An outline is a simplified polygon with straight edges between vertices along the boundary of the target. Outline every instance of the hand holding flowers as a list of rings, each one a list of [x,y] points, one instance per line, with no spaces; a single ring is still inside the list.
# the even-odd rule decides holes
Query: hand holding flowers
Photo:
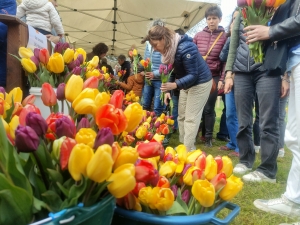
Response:
[[[172,83],[168,82],[171,75],[173,71],[172,66],[170,63],[168,66],[161,64],[159,68],[159,71],[162,84],[161,89],[161,93],[160,97],[161,103],[163,106],[165,99],[165,92],[176,88],[177,87],[176,83]]]
[[[141,60],[140,62],[142,66],[143,66],[146,73],[149,72],[151,72],[152,68],[151,69],[152,65],[152,64],[149,58],[145,59],[147,60]],[[146,82],[150,87],[151,83],[150,78],[149,79],[146,75]]]

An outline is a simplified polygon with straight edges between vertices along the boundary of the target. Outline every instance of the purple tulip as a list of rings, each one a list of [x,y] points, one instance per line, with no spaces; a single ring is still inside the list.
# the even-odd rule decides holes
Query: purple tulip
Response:
[[[32,60],[30,61],[33,61],[38,68],[39,64],[39,60],[36,56],[32,56],[30,59]]]
[[[79,66],[77,66],[72,70],[72,74],[79,75],[81,74],[82,70],[83,69]]]
[[[55,132],[58,138],[63,137],[61,136],[71,137],[69,138],[74,138],[76,133],[76,128],[74,122],[71,121],[67,116],[63,116],[55,121],[56,132]]]
[[[23,126],[19,125],[16,130],[15,133],[15,145],[17,149],[18,152],[31,152],[36,151],[39,145],[40,140],[37,134],[31,127],[27,126]]]
[[[245,0],[237,0],[237,3],[238,7],[243,7],[247,6],[247,1]]]
[[[156,121],[158,122],[155,122],[154,126],[155,128],[159,128],[160,124],[160,121]]]
[[[34,56],[38,59],[39,59],[40,51],[40,49],[39,48],[35,48],[34,51]]]
[[[61,101],[64,100],[65,100],[65,83],[62,83],[58,85],[56,92],[57,99]]]
[[[71,48],[70,47],[69,43],[65,42],[67,43],[62,43],[60,42],[56,44],[54,49],[54,53],[55,52],[62,54],[67,48]]]
[[[77,60],[79,60],[80,64],[82,64],[84,59],[82,54],[78,54]]]
[[[256,8],[259,8],[261,6],[262,2],[262,0],[255,0],[254,3]]]
[[[182,197],[182,199],[187,205],[189,202],[190,198],[190,194],[189,190],[185,190],[182,194],[181,199]]]
[[[28,126],[32,128],[36,133],[39,136],[44,136],[47,131],[48,127],[46,120],[39,114],[34,112],[29,112],[26,117],[26,126]]]
[[[186,164],[184,167],[183,172],[182,170],[182,175],[184,175],[191,166],[191,164]]]
[[[81,119],[77,126],[77,132],[82,128],[91,128],[91,127],[90,123],[88,119],[84,117],[84,118]]]
[[[171,189],[174,195],[175,199],[176,199],[178,191],[178,189],[177,185],[173,185],[172,184]]]
[[[6,92],[4,87],[0,86],[0,93],[3,93],[4,97],[5,100]]]
[[[122,142],[122,147],[127,146],[129,145],[125,142]]]
[[[107,144],[111,146],[112,145],[114,141],[114,137],[110,128],[106,127],[108,128],[103,128],[100,130],[99,130],[95,139],[94,145],[94,149],[96,149],[100,146],[104,144]]]
[[[159,67],[159,72],[161,75],[164,69],[164,65],[161,64]]]
[[[172,69],[173,65],[171,64],[170,65],[169,63],[168,68],[169,73]]]
[[[69,70],[73,70],[75,67],[80,66],[80,61],[78,59],[77,57],[77,59],[73,61],[67,65],[69,69]]]

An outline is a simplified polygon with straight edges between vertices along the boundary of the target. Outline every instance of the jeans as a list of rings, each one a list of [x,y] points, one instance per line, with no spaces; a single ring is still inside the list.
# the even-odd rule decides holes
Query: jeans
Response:
[[[237,136],[237,142],[240,153],[240,163],[243,164],[249,168],[252,168],[255,158],[255,154],[252,136],[252,130],[253,116],[252,112],[255,93],[257,94],[260,112],[259,118],[260,134],[261,158],[261,163],[258,167],[257,170],[273,180],[276,177],[277,169],[278,142],[279,136],[278,122],[279,114],[279,100],[280,96],[281,80],[280,76],[266,76],[264,72],[259,71],[251,74],[236,73],[234,84],[235,90],[234,97],[235,97],[237,113],[239,125],[239,130]]]
[[[151,83],[151,85],[148,85],[145,81],[145,83],[143,91],[143,109],[146,110],[151,111],[152,98],[154,102],[154,111],[156,115],[156,116],[160,116],[163,111],[165,107],[164,104],[161,103],[160,96],[161,92],[160,89],[161,85],[161,81],[159,80],[152,80]]]
[[[234,93],[234,88],[232,88],[231,92],[225,95],[226,107],[226,121],[229,135],[230,139],[230,142],[226,144],[227,147],[236,151],[234,152],[239,152],[239,148],[238,148],[236,136],[238,132],[238,121],[236,109]]]
[[[212,94],[211,92],[203,110],[203,125],[205,128],[205,138],[212,138],[215,121],[215,105],[218,94],[218,90],[216,89]],[[220,77],[213,77],[214,80],[217,85]],[[202,131],[202,136],[204,135]]]
[[[255,103],[254,101],[255,105],[254,107],[255,109],[255,119],[253,125],[253,131],[254,145],[256,146],[260,146],[260,136],[259,119],[259,107],[257,95],[255,93]]]
[[[7,53],[7,27],[5,24],[1,23],[0,24],[0,86],[6,86],[6,73],[7,65],[6,67]],[[1,0],[0,3],[0,14],[5,14],[16,15],[16,1],[14,0]]]
[[[172,114],[174,122],[174,129],[178,129],[178,120],[177,122],[178,114],[178,106],[179,96],[177,96],[173,95],[172,98],[173,103],[173,107]]]
[[[220,126],[219,131],[216,136],[218,137],[216,138],[228,138],[228,131],[226,121],[226,107],[225,94],[222,95],[222,100],[224,104],[224,108],[223,108],[220,122]]]
[[[279,149],[284,148],[284,142],[285,134],[286,124],[285,120],[286,114],[286,106],[288,98],[288,96],[287,96],[283,98],[280,98],[279,105]]]

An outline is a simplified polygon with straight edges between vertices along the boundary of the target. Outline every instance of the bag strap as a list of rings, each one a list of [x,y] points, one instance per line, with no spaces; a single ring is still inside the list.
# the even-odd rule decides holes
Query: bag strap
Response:
[[[215,45],[220,38],[223,33],[222,31],[215,40],[207,53],[204,57],[207,57],[208,56]]]

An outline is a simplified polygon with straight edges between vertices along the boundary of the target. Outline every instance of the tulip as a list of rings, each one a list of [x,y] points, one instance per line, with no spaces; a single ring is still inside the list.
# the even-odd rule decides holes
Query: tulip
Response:
[[[140,160],[136,163],[135,170],[135,177],[138,182],[149,183],[149,179],[150,180],[155,176],[154,169],[155,171],[153,164],[146,160]],[[156,184],[155,185],[156,187]]]
[[[143,182],[136,182],[136,185],[132,192],[137,198],[139,194],[139,192],[142,188],[146,187],[145,183]]]
[[[19,52],[18,52],[20,57],[22,58],[26,58],[28,59],[32,57],[33,55],[34,57],[34,54],[30,48],[21,47],[19,48]]]
[[[138,139],[143,139],[147,132],[147,128],[143,126],[141,126],[136,130],[135,135]]]
[[[63,116],[55,121],[55,125],[56,129],[55,132],[58,138],[64,136],[72,138],[74,138],[76,133],[76,128],[74,122],[66,116]]]
[[[21,102],[22,100],[23,93],[21,89],[18,87],[17,87],[13,89],[6,95],[6,97],[5,101],[9,104],[12,105],[13,102]]]
[[[84,82],[83,87],[83,89],[88,88],[92,88],[97,89],[99,84],[99,79],[97,77],[93,76],[89,78]]]
[[[72,106],[75,112],[79,114],[90,114],[94,115],[97,109],[97,107],[94,101],[94,100],[96,93],[94,93],[99,91],[97,89],[93,89],[87,88],[88,89],[84,89],[75,99],[72,104]]]
[[[135,148],[128,146],[126,146],[121,148],[121,151],[115,161],[113,168],[114,170],[124,164],[125,164],[129,163],[134,164],[138,158],[138,154]]]
[[[34,52],[34,58],[35,56],[38,60],[39,59],[40,49],[38,48],[34,48],[33,54]]]
[[[81,128],[76,134],[75,139],[77,143],[82,143],[87,145],[93,148],[96,135],[97,135],[95,131],[93,129],[89,128]]]
[[[215,191],[214,187],[209,181],[205,180],[198,180],[196,181],[195,181],[192,187],[192,192],[193,196],[197,199],[201,206],[206,207],[210,207],[214,204],[215,198]]]
[[[156,186],[158,187],[165,188],[169,188],[170,187],[170,183],[168,179],[166,177],[162,176],[160,176],[158,182]]]
[[[65,96],[68,101],[72,103],[75,99],[81,92],[83,88],[83,80],[80,76],[74,75],[72,75],[69,79],[65,87]]]
[[[264,0],[254,0],[255,7],[258,8],[260,7],[263,1]]]
[[[143,159],[149,162],[153,165],[154,169],[156,169],[157,171],[158,167],[157,162],[159,161],[160,157],[154,157],[145,159]]]
[[[110,193],[117,198],[121,198],[134,189],[136,184],[135,175],[135,169],[133,164],[124,164],[116,169],[112,175],[107,179],[107,182],[111,182],[107,187]]]
[[[167,176],[165,177],[169,178],[174,175],[177,165],[175,162],[171,161],[166,161],[168,162],[163,163],[160,168],[159,171],[159,175],[163,176]]]
[[[202,151],[198,149],[198,150],[188,152],[187,156],[186,163],[193,164],[193,166],[195,161],[202,153]]]
[[[35,130],[35,131],[37,135],[42,137],[46,134],[48,126],[45,119],[39,114],[35,112],[29,112],[26,117],[26,125],[30,127]]]
[[[20,113],[19,114],[19,120],[21,125],[25,126],[26,124],[26,117],[29,112],[37,112],[35,113],[41,114],[39,108],[35,107],[37,106],[30,104],[28,104],[22,108]]]
[[[241,10],[243,18],[246,19],[247,19],[247,12],[246,8],[244,8]]]
[[[232,174],[233,170],[233,167],[231,159],[227,156],[223,156],[222,159],[223,162],[223,166],[220,172],[226,173],[225,174],[228,179]]]
[[[153,200],[151,201],[156,201],[157,197],[156,195],[152,196],[152,188],[148,186],[146,187],[144,187],[140,189],[139,193],[138,198],[141,203],[146,206],[149,206],[150,201]]]
[[[84,117],[79,121],[79,123],[77,125],[77,131],[78,131],[82,128],[91,128],[91,125],[88,119]],[[96,148],[100,146],[100,145],[95,148],[94,146],[94,149],[98,149]]]
[[[97,107],[100,107],[106,104],[108,104],[108,103],[110,100],[110,96],[109,94],[105,92],[100,92],[102,93],[98,93],[95,99],[95,105],[97,105]]]
[[[37,68],[39,65],[39,59],[37,57],[33,56],[29,59],[36,65]]]
[[[68,64],[67,65],[68,69],[73,71],[74,69],[79,67],[80,65],[80,61],[77,59],[73,61]],[[82,71],[82,70],[83,69],[79,70]],[[81,73],[77,74],[80,75],[80,74]]]
[[[237,3],[238,7],[243,7],[247,6],[247,1],[245,0],[237,0]]]
[[[210,182],[214,185],[215,189],[216,192],[220,191],[226,184],[227,183],[226,179],[226,175],[224,173],[220,173],[216,175]]]
[[[96,182],[100,183],[104,181],[109,178],[112,172],[113,161],[112,156],[112,150],[111,146],[110,146],[106,144],[103,145],[98,147],[95,153],[89,162],[87,166],[87,176],[92,180]]]
[[[138,103],[134,103],[127,106],[127,107],[124,112],[125,115],[127,119],[128,123],[128,125],[126,129],[127,132],[131,132],[136,129],[140,122],[141,122],[143,115],[143,111],[142,106]]]
[[[142,211],[142,209],[138,199],[137,198],[132,192],[129,192],[127,195],[122,198],[117,199],[116,201],[117,205],[121,206],[121,207],[126,209],[129,210]]]
[[[75,50],[74,59],[75,60],[78,58],[80,60],[80,64],[83,64],[81,63],[85,62],[86,58],[86,53],[84,49],[80,48],[79,48]]]
[[[51,154],[52,158],[56,160],[57,161],[61,160],[60,159],[61,146],[63,142],[66,138],[65,136],[62,137],[58,139],[55,139],[53,142]]]
[[[169,126],[166,124],[161,124],[159,127],[160,133],[164,135],[170,134],[169,133]]]
[[[157,202],[155,204],[155,208],[161,211],[167,211],[173,206],[174,200],[174,195],[171,189],[169,188],[163,188],[159,189]],[[158,187],[156,187],[153,189],[158,189]]]
[[[114,135],[118,135],[124,131],[126,129],[127,125],[127,120],[122,110],[119,109],[110,104],[106,104],[99,108],[96,113],[95,118],[97,126],[98,124],[99,129],[106,127],[107,127],[111,128],[112,132]]]
[[[158,182],[159,178],[159,173],[155,168],[153,171],[153,175],[151,176],[149,181],[149,185],[154,186],[156,186]]]
[[[193,166],[191,166],[186,172],[183,177],[183,181],[186,185],[191,186],[192,186],[194,182],[193,177],[193,171],[198,170],[200,170],[197,167]]]
[[[175,184],[170,187],[170,189],[171,189],[173,193],[175,198],[177,198],[178,188],[179,187]],[[179,189],[179,191],[180,191],[180,190]]]
[[[177,155],[174,160],[175,164],[176,162],[177,164],[176,170],[175,173],[177,174],[181,174],[184,168],[185,164],[184,162],[179,161],[177,162],[176,159],[178,160]]]
[[[135,140],[135,138],[134,137],[130,135],[126,135],[124,138],[124,142],[125,140],[126,144],[131,145]]]
[[[82,175],[86,176],[87,174],[86,169],[89,162],[93,156],[94,154],[94,152],[92,148],[84,144],[76,144],[73,148],[70,155],[68,163],[68,169],[72,177],[75,181],[80,181],[81,179],[81,175]]]
[[[44,48],[40,50],[39,55],[39,61],[45,65],[48,63],[49,59],[49,53],[47,49]]]
[[[74,50],[69,48],[67,48],[64,53],[63,55],[63,59],[66,64],[68,64],[72,62],[74,58]]]
[[[193,183],[197,180],[201,179],[202,180],[206,179],[205,178],[205,175],[204,170],[198,169],[197,169],[193,171],[192,174],[192,179]]]
[[[19,153],[20,152],[31,152],[36,151],[39,145],[39,138],[35,131],[30,127],[28,126],[23,126],[19,125],[16,130],[15,133],[15,145]]]
[[[62,54],[64,51],[70,47],[69,43],[65,42],[65,43],[58,42],[55,46],[54,51],[55,52]]]
[[[102,76],[99,70],[98,69],[94,69],[92,70],[88,70],[85,74],[86,78],[89,78],[94,77],[98,79],[101,79],[101,75]]]
[[[22,102],[22,106],[24,106],[28,104],[34,104],[36,98],[35,95],[31,94],[29,95],[25,98],[24,99]]]
[[[74,67],[71,73],[75,75],[80,75],[82,71],[82,68],[79,66],[75,66],[77,67]]]
[[[255,0],[246,0],[248,6],[252,6],[252,4],[253,4]]]
[[[153,157],[160,156],[164,151],[163,147],[161,143],[154,141],[153,141],[146,143],[142,143],[138,145],[137,150],[141,158],[149,158]]]
[[[236,177],[233,175],[231,175],[227,180],[227,182],[225,186],[219,194],[220,198],[226,201],[229,201],[234,198],[237,194],[242,188],[243,187],[243,183],[241,180],[241,178]]]
[[[179,161],[181,162],[185,162],[187,158],[187,150],[185,146],[183,145],[178,145],[176,149]]]
[[[99,62],[99,57],[97,56],[95,56],[92,58],[93,59],[88,62],[88,66],[95,68],[98,66]]]
[[[109,103],[113,105],[117,108],[122,109],[123,102],[124,96],[124,92],[121,90],[116,90],[113,94],[111,98]]]
[[[117,143],[119,142],[114,142],[112,145],[112,157],[114,162],[115,162],[117,158],[121,151],[121,148],[119,144]]]
[[[164,135],[160,135],[156,133],[155,133],[153,137],[151,138],[154,140],[160,143],[162,143],[162,141],[163,141],[165,136]]]
[[[62,73],[64,70],[64,60],[62,55],[58,53],[55,53],[51,55],[48,62],[47,67],[51,72],[58,74],[58,73]]]
[[[181,196],[181,199],[188,205],[190,198],[190,191],[186,189],[186,191],[185,189]]]
[[[218,174],[221,170],[223,166],[222,156],[221,158],[221,156],[217,156],[216,155],[215,160],[217,164],[217,172]]]
[[[273,6],[275,9],[284,3],[285,3],[286,0],[276,0]]]
[[[25,70],[29,73],[33,73],[37,70],[37,66],[36,65],[30,58],[22,58],[21,60],[21,64]]]
[[[42,93],[41,98],[43,102],[43,103],[45,106],[49,106],[49,107],[53,106],[57,104],[57,98],[54,90],[50,84],[48,83],[43,83],[41,91]]]
[[[93,148],[96,149],[100,146],[104,144],[107,144],[111,146],[112,145],[114,141],[114,137],[110,128],[106,127],[108,128],[103,128],[99,130],[95,139],[94,146]]]
[[[9,125],[9,129],[10,131],[9,133],[12,139],[14,140],[15,138],[15,132],[20,123],[19,122],[19,116],[16,115],[15,114],[11,120],[8,125]]]
[[[56,91],[56,95],[57,99],[61,101],[65,100],[65,83],[60,83],[62,84],[59,84]]]
[[[273,7],[276,1],[277,0],[266,0],[266,7]]]
[[[208,180],[210,180],[214,177],[216,176],[217,172],[217,164],[213,157],[211,156],[213,155],[208,155],[206,158],[205,176]]]
[[[205,154],[202,153],[195,161],[194,165],[200,169],[203,170],[206,168],[206,158]]]
[[[192,164],[185,164],[184,168],[182,172],[182,175],[185,175],[189,168],[192,167]]]

